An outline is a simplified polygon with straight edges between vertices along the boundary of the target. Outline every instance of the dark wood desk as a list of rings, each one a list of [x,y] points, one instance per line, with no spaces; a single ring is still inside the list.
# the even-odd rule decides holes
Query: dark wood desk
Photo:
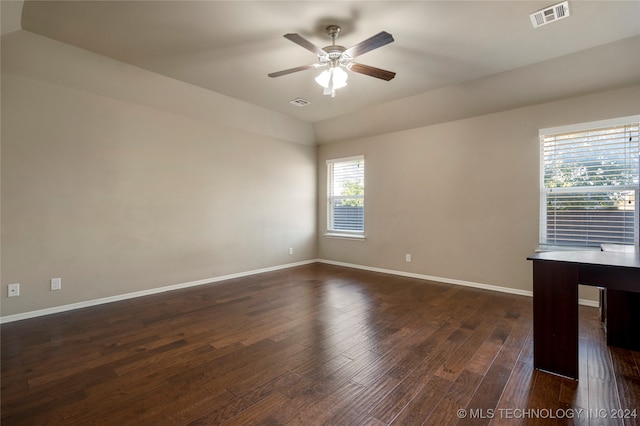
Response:
[[[622,292],[640,292],[640,253],[630,253],[591,251],[560,251],[537,253],[526,258],[533,261],[534,325],[534,367],[539,369],[578,380],[578,284],[601,287]],[[637,331],[639,327],[631,326],[626,328]]]

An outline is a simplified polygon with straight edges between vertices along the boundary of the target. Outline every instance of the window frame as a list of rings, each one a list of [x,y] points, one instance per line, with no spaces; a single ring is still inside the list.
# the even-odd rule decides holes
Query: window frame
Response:
[[[548,128],[539,130],[539,140],[540,156],[539,160],[540,172],[539,188],[540,192],[540,203],[539,218],[540,222],[539,235],[539,251],[554,250],[596,250],[599,246],[586,244],[576,245],[553,244],[549,242],[547,217],[548,219],[547,198],[549,194],[578,193],[604,193],[614,191],[634,191],[633,228],[633,244],[624,244],[629,246],[640,247],[640,182],[636,184],[613,186],[579,186],[564,188],[554,188],[550,189],[545,186],[545,162],[544,147],[545,137],[556,135],[602,130],[608,128],[639,125],[640,121],[640,115],[622,117]]]
[[[365,201],[366,197],[366,189],[364,189],[364,193],[360,196],[354,197],[362,200],[363,208],[362,230],[352,229],[335,229],[334,224],[334,211],[332,207],[334,202],[338,198],[343,198],[343,196],[333,194],[334,182],[334,168],[335,164],[357,161],[361,161],[364,169],[362,173],[362,180],[363,188],[366,188],[366,174],[365,157],[364,155],[353,156],[330,159],[326,160],[327,180],[327,212],[325,232],[324,236],[327,237],[366,240],[365,227],[366,222],[365,219],[366,205]]]

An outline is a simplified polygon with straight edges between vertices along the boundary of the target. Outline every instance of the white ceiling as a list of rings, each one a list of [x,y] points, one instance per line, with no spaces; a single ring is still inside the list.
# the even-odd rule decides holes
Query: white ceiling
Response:
[[[640,34],[640,1],[570,1],[571,14],[569,18],[535,29],[531,25],[528,14],[557,2],[548,1],[212,1],[28,1],[24,2],[21,25],[23,29],[241,100],[314,123],[393,101],[567,55]],[[357,62],[397,72],[396,78],[388,82],[351,72],[348,86],[337,91],[336,98],[322,95],[322,89],[313,81],[318,70],[309,70],[276,78],[268,78],[267,73],[317,62],[314,54],[282,37],[286,33],[297,33],[321,47],[331,44],[324,30],[331,23],[343,27],[337,43],[349,47],[383,30],[393,34],[395,42],[360,56]],[[309,100],[311,105],[304,107],[291,106],[288,101],[299,97]]]

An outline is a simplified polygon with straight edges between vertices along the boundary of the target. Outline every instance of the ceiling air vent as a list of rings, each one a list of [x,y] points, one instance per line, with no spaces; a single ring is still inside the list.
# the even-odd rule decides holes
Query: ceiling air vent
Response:
[[[301,98],[297,98],[290,101],[288,102],[291,104],[299,107],[303,107],[309,105],[311,102],[305,99]]]
[[[530,14],[530,17],[533,27],[536,28],[547,24],[567,17],[570,15],[568,1],[564,1],[566,2],[559,3]]]

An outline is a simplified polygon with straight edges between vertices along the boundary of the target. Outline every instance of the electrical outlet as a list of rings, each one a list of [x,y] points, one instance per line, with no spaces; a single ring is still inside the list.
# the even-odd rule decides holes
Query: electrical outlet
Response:
[[[289,248],[289,254],[292,255],[294,254],[294,252],[293,248]]]
[[[61,290],[61,278],[52,278],[50,282],[50,287],[51,291],[54,291]]]
[[[409,263],[410,261],[411,263],[411,254],[406,254],[405,257],[405,261]]]
[[[14,283],[16,284],[9,284],[8,287],[8,297],[16,297],[20,295],[20,284],[18,283]]]

